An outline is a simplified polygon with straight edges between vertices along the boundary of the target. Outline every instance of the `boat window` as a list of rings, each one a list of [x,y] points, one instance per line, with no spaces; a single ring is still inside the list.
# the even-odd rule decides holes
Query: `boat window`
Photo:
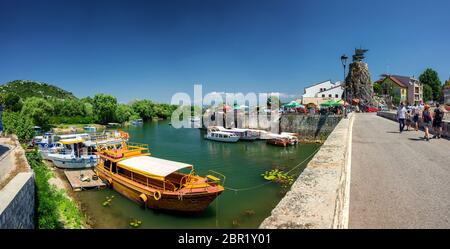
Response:
[[[115,173],[117,173],[117,171],[116,162],[114,162],[110,165],[112,166],[111,171]]]
[[[117,173],[122,176],[127,177],[125,178],[131,179],[131,171],[125,169],[121,167],[117,167]]]
[[[141,184],[146,185],[147,185],[147,177],[144,176],[138,173],[134,172],[132,172],[132,180]]]
[[[104,168],[109,171],[110,170],[111,162],[112,161],[106,160],[104,162]]]

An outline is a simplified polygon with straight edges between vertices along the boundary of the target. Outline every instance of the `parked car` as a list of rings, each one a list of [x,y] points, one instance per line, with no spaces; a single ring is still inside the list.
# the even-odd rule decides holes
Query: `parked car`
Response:
[[[376,107],[369,107],[371,106],[367,107],[366,112],[378,112],[380,109]]]

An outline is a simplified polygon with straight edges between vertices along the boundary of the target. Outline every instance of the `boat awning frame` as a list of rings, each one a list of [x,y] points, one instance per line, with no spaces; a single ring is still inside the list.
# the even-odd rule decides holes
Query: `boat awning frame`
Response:
[[[59,142],[66,145],[67,144],[71,144],[84,143],[85,141],[85,140],[77,138],[73,138],[75,139],[63,139],[59,140]]]
[[[192,165],[184,163],[148,156],[138,156],[122,160],[117,163],[118,166],[134,172],[139,173],[145,176],[154,178],[163,179],[167,176],[179,170],[188,168],[192,169],[193,167]]]

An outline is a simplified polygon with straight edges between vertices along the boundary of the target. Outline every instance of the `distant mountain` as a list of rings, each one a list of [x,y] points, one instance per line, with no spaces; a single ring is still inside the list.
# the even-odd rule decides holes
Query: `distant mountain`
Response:
[[[55,86],[45,83],[33,81],[25,80],[16,80],[7,83],[3,85],[0,85],[0,93],[3,94],[10,93],[14,93],[18,95],[23,99],[31,97],[38,97],[47,99],[52,97],[60,99],[77,99],[72,93]]]

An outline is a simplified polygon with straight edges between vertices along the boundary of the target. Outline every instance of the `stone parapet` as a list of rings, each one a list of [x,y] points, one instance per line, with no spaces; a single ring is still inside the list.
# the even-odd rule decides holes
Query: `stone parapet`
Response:
[[[347,228],[348,224],[348,204],[351,149],[351,132],[354,115],[350,114],[348,119],[341,119],[320,149],[310,162],[302,173],[292,186],[290,190],[274,209],[269,217],[264,220],[260,226],[260,228],[272,229],[277,228]]]

